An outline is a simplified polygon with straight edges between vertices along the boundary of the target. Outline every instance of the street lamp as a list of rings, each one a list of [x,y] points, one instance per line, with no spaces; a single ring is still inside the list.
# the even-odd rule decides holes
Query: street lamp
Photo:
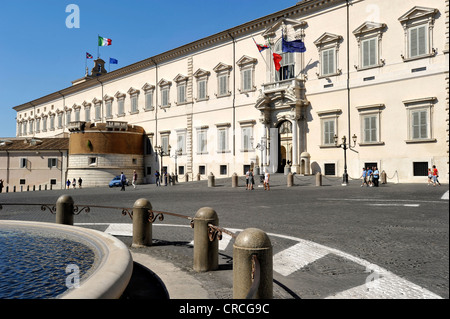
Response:
[[[176,150],[175,149],[175,154],[169,157],[176,159],[175,160],[175,177],[177,183],[178,181],[178,173],[177,158],[182,155],[182,149],[180,148]],[[169,148],[170,150],[170,145]]]
[[[347,139],[345,135],[342,138],[342,143],[338,145],[338,137],[335,133],[334,138],[335,142],[335,146],[340,148],[342,147],[344,151],[344,168],[343,181],[342,185],[347,187],[348,182],[347,163],[346,151],[356,146],[356,143],[357,137],[355,133],[352,137],[353,143],[353,147],[352,147],[350,141],[347,145]]]
[[[267,140],[266,137],[261,137],[261,143],[259,143],[255,146],[257,147],[253,147],[254,137],[250,137],[251,147],[261,151],[260,160],[260,174],[261,176],[264,172],[263,153],[267,148],[266,143]]]
[[[170,144],[167,149],[167,153],[162,146],[155,146],[154,148],[158,157],[158,154],[161,158],[161,166],[160,170],[162,175],[163,163],[163,156],[168,156],[170,155],[170,151],[171,147]]]

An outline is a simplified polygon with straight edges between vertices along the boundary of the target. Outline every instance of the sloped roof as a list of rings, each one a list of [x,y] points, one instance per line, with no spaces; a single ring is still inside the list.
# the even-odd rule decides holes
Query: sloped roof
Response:
[[[27,150],[69,150],[69,138],[41,138],[37,139],[29,138],[12,138],[10,139],[0,139],[0,151],[6,150],[11,151],[22,150],[26,151]]]

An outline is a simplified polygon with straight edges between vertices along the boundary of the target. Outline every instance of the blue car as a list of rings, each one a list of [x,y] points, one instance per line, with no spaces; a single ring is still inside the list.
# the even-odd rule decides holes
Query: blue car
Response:
[[[110,188],[115,187],[119,187],[123,186],[121,184],[121,180],[120,175],[119,175],[115,177],[110,181],[109,186]],[[128,186],[129,186],[129,182],[127,178],[126,181],[125,185]]]

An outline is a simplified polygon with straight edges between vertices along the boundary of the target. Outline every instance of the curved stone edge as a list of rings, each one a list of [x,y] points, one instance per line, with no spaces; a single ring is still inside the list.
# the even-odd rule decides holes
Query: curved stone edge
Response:
[[[102,259],[99,264],[89,277],[82,280],[79,288],[75,288],[68,290],[56,298],[64,299],[119,299],[126,288],[131,278],[133,269],[133,260],[130,252],[127,246],[121,241],[110,235],[96,230],[74,226],[40,222],[14,221],[0,220],[0,226],[4,225],[11,226],[41,228],[67,232],[88,242],[101,252],[100,253]]]

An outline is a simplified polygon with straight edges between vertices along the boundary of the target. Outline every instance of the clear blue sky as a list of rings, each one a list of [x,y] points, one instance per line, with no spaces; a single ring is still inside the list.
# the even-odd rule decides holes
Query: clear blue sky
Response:
[[[89,0],[15,0],[1,1],[0,10],[0,137],[15,137],[15,122],[16,112],[11,108],[70,86],[72,81],[84,76],[86,51],[97,57],[97,35],[113,39],[112,46],[100,48],[100,55],[107,62],[111,56],[119,61],[119,65],[111,65],[111,71],[194,41],[295,5],[298,0],[228,0],[224,1],[212,0],[177,0],[167,1],[145,0],[109,1]],[[66,20],[73,12],[66,12],[66,7],[70,4],[78,5],[80,15],[80,28],[66,28]],[[87,66],[92,67],[93,63],[90,59]]]

